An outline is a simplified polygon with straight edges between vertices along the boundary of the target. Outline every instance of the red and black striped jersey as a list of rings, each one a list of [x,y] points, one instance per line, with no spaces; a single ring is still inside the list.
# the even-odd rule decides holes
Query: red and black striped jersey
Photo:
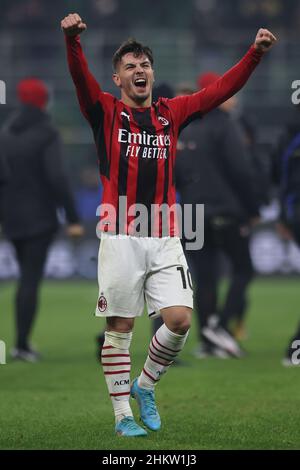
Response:
[[[240,62],[233,67],[218,80],[206,88],[191,95],[176,97],[172,99],[161,98],[149,108],[131,108],[110,94],[102,91],[89,69],[81,47],[79,36],[71,37],[66,36],[68,63],[75,86],[81,110],[91,126],[96,144],[99,161],[100,175],[103,186],[103,197],[101,206],[105,208],[100,214],[100,230],[116,233],[134,234],[137,213],[145,207],[149,222],[147,235],[159,237],[166,234],[163,228],[164,223],[160,206],[165,205],[170,208],[175,207],[176,199],[174,170],[178,135],[187,124],[216,107],[233,95],[243,86],[260,60],[262,54],[252,46]],[[176,216],[170,216],[167,222],[167,234],[172,236],[177,235]]]

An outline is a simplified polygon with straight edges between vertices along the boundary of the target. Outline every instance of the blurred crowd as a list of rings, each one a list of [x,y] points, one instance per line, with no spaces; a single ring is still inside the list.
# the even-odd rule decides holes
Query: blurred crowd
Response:
[[[83,0],[72,1],[64,0],[52,0],[50,9],[47,0],[25,0],[21,2],[12,2],[8,0],[1,0],[1,27],[22,29],[30,35],[33,31],[49,29],[56,30],[56,18],[75,9],[81,12],[91,26],[103,29],[120,28],[125,32],[134,22],[143,27],[165,27],[169,28],[184,27],[194,27],[195,33],[202,34],[203,39],[212,40],[219,31],[227,28],[238,29],[242,26],[248,28],[257,28],[257,25],[269,24],[271,28],[279,28],[287,33],[299,25],[300,17],[300,8],[298,0],[253,0],[246,2],[242,0],[193,0],[184,3],[179,1],[166,0],[160,4],[158,8],[154,8],[152,0],[143,0],[142,4],[136,0],[91,0],[87,2]]]

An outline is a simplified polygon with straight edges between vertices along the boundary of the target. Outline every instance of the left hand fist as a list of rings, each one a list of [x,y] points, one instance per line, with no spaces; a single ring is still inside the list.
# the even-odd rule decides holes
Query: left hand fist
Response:
[[[261,28],[258,32],[254,43],[254,47],[258,50],[265,52],[269,50],[277,40],[275,36],[269,31],[266,29]]]

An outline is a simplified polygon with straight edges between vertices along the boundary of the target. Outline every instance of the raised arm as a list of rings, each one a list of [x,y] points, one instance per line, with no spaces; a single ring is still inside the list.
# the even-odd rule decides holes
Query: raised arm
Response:
[[[180,129],[184,127],[191,121],[217,107],[239,91],[245,84],[253,71],[256,67],[264,53],[271,48],[276,39],[274,35],[265,29],[259,29],[254,43],[244,57],[218,80],[209,86],[203,89],[198,92],[188,96],[180,96],[168,101],[170,107],[173,112],[175,121]]]
[[[79,35],[88,28],[77,13],[73,14],[70,14],[61,21],[61,27],[65,35],[69,68],[75,86],[81,110],[85,117],[89,120],[89,112],[98,99],[101,91],[100,87],[96,80],[90,71],[80,43]]]

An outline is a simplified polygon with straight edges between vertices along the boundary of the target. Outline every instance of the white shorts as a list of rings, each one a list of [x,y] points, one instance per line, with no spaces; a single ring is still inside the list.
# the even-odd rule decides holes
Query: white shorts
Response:
[[[191,277],[179,237],[155,238],[141,238],[122,235],[118,236],[103,234],[101,238],[98,261],[99,296],[95,312],[96,316],[107,317],[117,316],[121,317],[132,318],[142,315],[146,303],[149,317],[156,317],[160,315],[160,310],[167,307],[176,306],[185,306],[193,308],[193,297]]]

